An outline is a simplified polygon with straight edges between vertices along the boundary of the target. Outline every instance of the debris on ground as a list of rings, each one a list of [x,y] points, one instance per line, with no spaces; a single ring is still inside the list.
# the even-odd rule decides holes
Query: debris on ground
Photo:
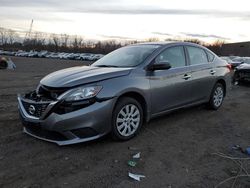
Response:
[[[135,180],[139,181],[142,179],[140,178],[145,178],[145,176],[144,175],[134,174],[129,172],[128,175],[129,177]]]
[[[235,145],[231,148],[234,150],[237,150],[243,152],[241,153],[245,153],[244,149],[239,145]]]
[[[249,147],[245,149],[244,149],[239,145],[235,145],[231,148],[234,150],[237,150],[244,154],[250,155],[250,147]]]
[[[139,159],[140,157],[141,152],[140,152],[135,154],[131,157],[134,159],[128,161],[127,164],[132,167],[135,167],[137,164],[137,162],[133,160]]]
[[[224,159],[233,161],[237,166],[239,169],[238,171],[232,170],[231,171],[232,176],[228,178],[225,179],[216,185],[215,188],[221,187],[227,183],[231,182],[232,183],[231,186],[232,188],[235,187],[236,183],[240,183],[243,182],[243,179],[247,180],[249,183],[250,179],[250,174],[247,170],[247,166],[249,165],[250,157],[246,157],[246,158],[230,156],[220,152],[216,152],[218,153],[212,153],[212,155],[215,155],[219,157],[224,158]],[[237,149],[242,150],[242,148],[238,145],[234,145],[232,149]]]
[[[137,152],[139,153],[133,154],[132,158],[134,159],[128,160],[127,164],[129,165],[127,166],[134,167],[137,165],[138,161],[138,158],[139,160],[141,156],[141,152]],[[129,172],[128,175],[129,177],[135,180],[140,181],[140,178],[145,178],[145,177],[144,175],[134,174]]]
[[[239,85],[239,83],[240,82],[236,81],[235,80],[234,85]]]
[[[247,147],[245,151],[246,153],[246,154],[250,155],[250,147],[249,147],[248,148]]]
[[[15,69],[16,67],[16,66],[13,61],[9,58],[7,62],[8,62],[8,66],[7,69]]]
[[[134,159],[139,159],[140,157],[140,152],[134,155],[133,156]]]
[[[129,159],[128,164],[129,166],[134,167],[136,166],[137,162],[130,160]]]

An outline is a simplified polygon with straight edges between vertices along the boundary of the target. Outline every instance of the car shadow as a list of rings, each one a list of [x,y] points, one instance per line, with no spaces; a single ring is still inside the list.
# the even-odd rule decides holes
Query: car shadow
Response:
[[[158,117],[152,119],[148,122],[143,125],[140,133],[137,137],[143,136],[144,133],[149,131],[153,133],[158,130],[156,129],[161,129],[162,124],[165,124],[165,122],[175,122],[182,118],[188,117],[192,114],[200,113],[200,111],[205,111],[209,110],[206,104],[202,104],[194,106],[180,109],[179,109],[165,114]],[[134,138],[132,140],[124,141],[115,141],[111,138],[111,134],[108,134],[96,140],[70,145],[60,146],[61,147],[67,149],[65,148],[78,149],[84,147],[96,147],[101,145],[103,147],[110,144],[119,143],[129,142],[133,140]]]
[[[155,124],[161,122],[161,121],[165,121],[171,119],[175,120],[181,116],[189,116],[191,114],[200,112],[200,110],[205,110],[203,111],[210,110],[206,104],[200,104],[198,105],[197,105],[189,107],[178,109],[167,113],[152,119],[146,124],[148,125]]]

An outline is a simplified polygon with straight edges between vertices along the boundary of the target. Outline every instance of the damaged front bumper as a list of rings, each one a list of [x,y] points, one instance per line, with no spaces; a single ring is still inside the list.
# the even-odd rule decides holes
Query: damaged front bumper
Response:
[[[60,107],[62,106],[62,101],[38,101],[26,98],[25,96],[19,95],[17,96],[20,117],[22,121],[24,128],[24,132],[36,138],[47,141],[55,143],[59,145],[65,145],[72,144],[94,140],[105,135],[110,132],[111,128],[112,109],[113,105],[113,99],[106,100],[104,101],[91,103],[91,105],[86,105],[82,108],[70,112],[66,112],[61,113]]]
[[[242,69],[244,70],[236,70],[234,76],[234,80],[237,81],[250,81],[250,70],[246,70]]]

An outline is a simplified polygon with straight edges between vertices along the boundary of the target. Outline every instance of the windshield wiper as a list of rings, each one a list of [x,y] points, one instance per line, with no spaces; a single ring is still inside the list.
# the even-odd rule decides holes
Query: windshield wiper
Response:
[[[98,65],[95,67],[117,67],[119,66],[111,65]]]

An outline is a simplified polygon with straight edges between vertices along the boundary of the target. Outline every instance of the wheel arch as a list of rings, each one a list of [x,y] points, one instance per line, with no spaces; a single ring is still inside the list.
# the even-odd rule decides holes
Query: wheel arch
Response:
[[[218,83],[222,84],[222,85],[224,89],[224,98],[226,95],[227,89],[226,85],[226,81],[224,79],[220,78],[219,78],[216,83]]]
[[[124,97],[128,97],[132,98],[136,100],[140,103],[143,110],[143,117],[144,117],[143,121],[146,122],[149,120],[148,109],[148,105],[145,98],[141,93],[134,91],[128,91],[130,92],[126,92],[120,95],[117,99],[114,106],[116,106],[116,105],[120,99]]]

